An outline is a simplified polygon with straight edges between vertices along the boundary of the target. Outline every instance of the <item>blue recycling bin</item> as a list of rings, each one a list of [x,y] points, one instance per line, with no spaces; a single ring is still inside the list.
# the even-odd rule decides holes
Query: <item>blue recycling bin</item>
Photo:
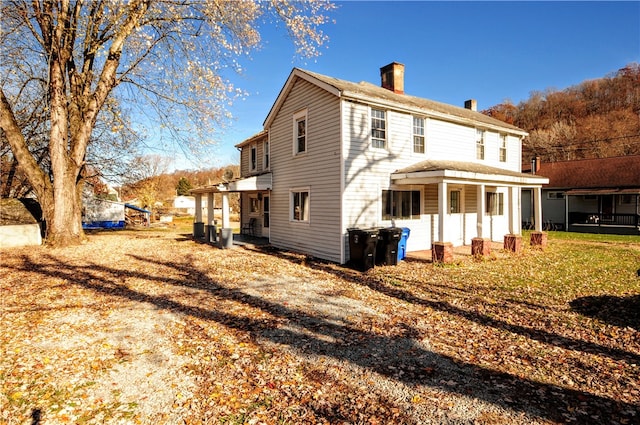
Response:
[[[407,240],[410,234],[410,229],[406,227],[403,227],[400,239],[398,243],[397,256],[397,258],[398,262],[405,259],[406,257],[406,248]]]

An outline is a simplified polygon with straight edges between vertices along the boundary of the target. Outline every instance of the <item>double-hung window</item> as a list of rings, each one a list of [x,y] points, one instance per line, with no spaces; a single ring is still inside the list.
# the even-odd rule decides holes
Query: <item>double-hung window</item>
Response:
[[[497,192],[486,192],[486,214],[494,216],[500,216],[504,214],[504,194]]]
[[[250,148],[250,171],[256,171],[257,169],[257,146],[253,144]]]
[[[291,221],[300,222],[309,222],[309,189],[293,189],[290,193],[291,216]]]
[[[371,139],[373,148],[386,149],[386,112],[383,110],[371,109]]]
[[[425,122],[424,118],[418,117],[413,117],[413,153],[425,153],[425,132],[424,130],[425,126]]]
[[[265,141],[264,143],[263,141],[263,167],[265,170],[269,169],[270,165],[269,161],[270,159],[270,150],[269,141]]]
[[[485,156],[485,132],[484,130],[476,129],[476,158],[480,160],[484,160]]]
[[[499,162],[506,162],[507,160],[507,136],[501,133],[500,138]]]
[[[307,110],[306,110],[294,114],[293,120],[293,132],[294,138],[293,142],[294,146],[293,147],[294,155],[301,154],[307,152],[307,132],[308,128],[307,115]]]
[[[382,220],[403,219],[419,219],[420,217],[421,206],[420,201],[420,191],[409,191],[387,190],[382,190]]]

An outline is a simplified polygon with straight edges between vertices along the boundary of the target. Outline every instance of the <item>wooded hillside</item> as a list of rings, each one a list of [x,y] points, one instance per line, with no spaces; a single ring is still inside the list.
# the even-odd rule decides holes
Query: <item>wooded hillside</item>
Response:
[[[619,156],[633,154],[640,154],[640,64],[632,63],[612,74],[599,79],[589,80],[563,90],[555,90],[549,89],[543,92],[532,92],[529,99],[516,105],[506,102],[492,107],[482,112],[488,115],[523,128],[531,134],[523,142],[523,162],[534,156],[540,156],[543,161],[552,161]]]

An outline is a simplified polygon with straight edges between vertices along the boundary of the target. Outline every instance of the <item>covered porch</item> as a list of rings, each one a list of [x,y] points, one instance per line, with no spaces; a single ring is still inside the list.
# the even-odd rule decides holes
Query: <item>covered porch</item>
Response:
[[[436,251],[467,245],[480,245],[480,253],[483,245],[490,247],[492,242],[503,241],[506,249],[517,248],[514,244],[521,235],[521,190],[525,188],[530,189],[534,194],[535,231],[542,232],[542,224],[541,187],[549,181],[544,177],[501,169],[476,163],[465,162],[428,160],[403,169],[398,170],[391,174],[392,186],[400,190],[404,187],[423,187],[426,194],[424,213],[432,219],[431,229],[432,249]]]
[[[231,247],[236,239],[241,243],[245,242],[250,238],[258,238],[262,236],[253,231],[249,232],[243,232],[250,223],[250,219],[246,217],[246,203],[242,199],[249,199],[242,194],[256,194],[256,200],[258,194],[269,194],[271,190],[271,173],[262,174],[209,186],[200,187],[189,191],[195,198],[195,212],[193,232],[194,239],[206,239],[210,242],[216,242],[223,248]],[[243,237],[234,237],[230,221],[231,215],[229,197],[230,193],[241,193],[240,214],[240,223],[241,233],[247,233]],[[217,207],[221,210],[221,223],[217,223],[214,217],[214,211]],[[207,218],[203,218],[203,202],[206,198],[207,212]],[[215,194],[220,194],[221,205],[215,205]],[[264,244],[264,237],[259,243]],[[262,200],[263,196],[258,197]]]
[[[640,235],[640,189],[575,189],[564,192],[565,206],[565,226],[568,231],[578,232],[633,235]]]

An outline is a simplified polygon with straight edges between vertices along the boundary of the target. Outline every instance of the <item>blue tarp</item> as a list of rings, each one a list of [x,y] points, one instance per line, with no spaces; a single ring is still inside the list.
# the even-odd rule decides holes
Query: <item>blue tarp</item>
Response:
[[[151,211],[138,207],[134,205],[125,203],[125,207],[128,208],[141,212],[148,214],[151,214]]]

